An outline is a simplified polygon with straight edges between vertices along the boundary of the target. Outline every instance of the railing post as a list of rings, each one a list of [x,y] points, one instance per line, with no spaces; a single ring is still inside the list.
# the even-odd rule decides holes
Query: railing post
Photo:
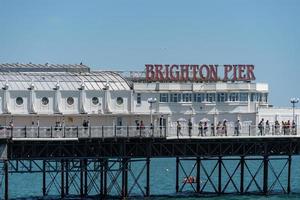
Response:
[[[11,127],[11,138],[13,138],[13,127]]]
[[[79,126],[77,126],[77,138],[79,138]]]
[[[127,124],[127,138],[129,138],[129,126]]]
[[[140,137],[142,136],[141,132],[142,133],[141,127],[139,127]]]
[[[154,126],[155,125],[151,124],[151,128],[150,126],[152,134],[152,139],[154,136]]]
[[[104,129],[103,124],[101,130],[102,128],[102,140],[104,140]]]
[[[114,135],[116,139],[116,125],[114,125]]]
[[[40,127],[38,125],[38,129],[37,133],[39,134],[37,136],[39,139],[40,135]]]
[[[50,137],[51,139],[53,136],[53,127],[51,125],[50,134],[51,134]]]
[[[63,128],[63,138],[65,138],[65,125]]]
[[[26,139],[27,137],[27,127],[25,125],[24,135]]]
[[[251,125],[249,125],[249,136],[251,136]]]
[[[89,138],[91,138],[91,126],[89,126]]]

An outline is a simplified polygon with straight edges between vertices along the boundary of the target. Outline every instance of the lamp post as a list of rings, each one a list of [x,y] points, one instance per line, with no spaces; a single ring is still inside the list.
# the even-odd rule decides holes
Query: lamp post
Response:
[[[150,105],[150,120],[151,126],[153,126],[152,111],[152,104],[157,102],[157,99],[155,98],[150,98],[149,97],[148,102]]]
[[[293,113],[293,122],[295,122],[295,104],[299,102],[299,98],[291,98],[290,101],[292,103]]]

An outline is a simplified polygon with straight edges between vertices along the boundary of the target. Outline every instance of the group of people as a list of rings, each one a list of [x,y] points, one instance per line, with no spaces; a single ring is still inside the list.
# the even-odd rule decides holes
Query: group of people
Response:
[[[212,136],[227,136],[227,120],[222,121],[224,122],[219,121],[216,127],[214,124],[215,123],[211,123],[210,128],[211,129],[210,134]],[[198,126],[198,136],[206,136],[208,135],[209,125],[207,121],[199,121]],[[192,136],[193,128],[193,124],[191,120],[189,120],[188,123],[188,132],[189,136]],[[183,135],[182,132],[182,126],[180,122],[178,120],[177,123],[177,136]],[[238,133],[237,134],[238,136]]]
[[[262,118],[259,123],[258,126],[260,136],[261,135],[266,135],[270,134],[281,135],[279,134],[288,135],[296,135],[297,133],[297,127],[295,121],[290,122],[290,120],[286,121],[282,121],[280,125],[280,123],[277,119],[274,124],[274,125],[271,126],[269,121],[268,120],[264,121],[264,118]]]

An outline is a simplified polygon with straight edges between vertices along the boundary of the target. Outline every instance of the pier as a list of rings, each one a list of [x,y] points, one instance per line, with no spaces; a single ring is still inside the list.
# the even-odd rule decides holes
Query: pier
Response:
[[[292,174],[291,168],[292,164],[292,156],[300,154],[300,135],[292,131],[285,135],[281,133],[275,135],[272,131],[261,135],[257,127],[244,127],[238,137],[229,129],[227,136],[208,133],[204,136],[199,136],[196,127],[192,133],[185,129],[179,134],[171,127],[146,127],[142,130],[131,127],[103,126],[101,127],[65,127],[61,128],[51,127],[26,127],[2,128],[0,141],[2,178],[3,198],[9,200],[9,183],[11,174],[37,173],[42,175],[42,180],[39,184],[41,189],[41,196],[47,196],[53,190],[62,198],[74,197],[83,198],[87,197],[104,198],[114,197],[125,198],[134,196],[147,197],[157,195],[151,192],[150,174],[154,169],[151,165],[151,159],[158,158],[174,158],[174,163],[176,170],[174,185],[177,195],[182,194],[189,185],[191,189],[190,195],[252,194],[268,195],[273,193],[275,184],[279,185],[280,192],[286,194],[292,192],[291,182]],[[280,162],[281,169],[274,169],[273,162]],[[133,167],[137,162],[139,166],[138,170]],[[286,184],[281,183],[283,179],[287,180]],[[191,167],[186,167],[187,161]],[[200,176],[205,178],[201,181]],[[271,181],[270,176],[274,177]]]

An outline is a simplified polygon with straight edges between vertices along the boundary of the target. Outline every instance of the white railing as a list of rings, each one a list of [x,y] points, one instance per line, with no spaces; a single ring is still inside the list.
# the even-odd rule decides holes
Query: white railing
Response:
[[[229,125],[227,126],[218,126],[214,127],[210,126],[201,126],[203,127],[194,126],[190,127],[186,126],[176,127],[178,126],[160,127],[155,127],[147,126],[143,127],[129,126],[96,126],[84,127],[80,126],[64,127],[33,127],[29,126],[21,127],[0,127],[0,138],[135,138],[157,138],[176,137],[180,138],[193,137],[215,137],[238,136],[286,136],[290,135],[291,136],[298,135],[298,129],[300,127],[292,126],[285,127],[272,125],[270,126],[262,126],[244,125],[239,128]]]

